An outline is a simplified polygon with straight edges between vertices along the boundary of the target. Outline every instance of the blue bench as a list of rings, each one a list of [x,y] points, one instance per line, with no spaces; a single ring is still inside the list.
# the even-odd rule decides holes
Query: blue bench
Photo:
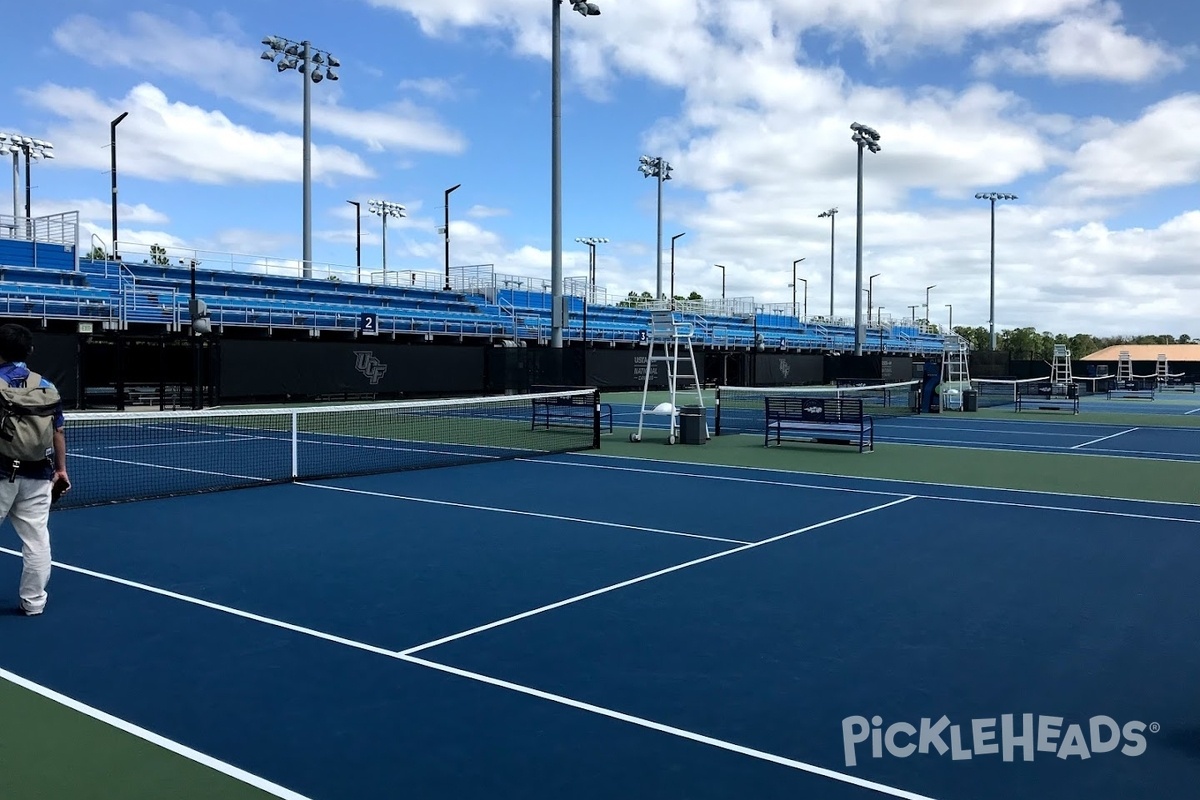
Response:
[[[840,444],[857,446],[860,453],[874,450],[874,419],[864,413],[862,398],[835,398],[769,397],[765,399],[765,435],[764,446],[770,446],[773,434],[776,446],[785,441],[807,441],[824,444]]]

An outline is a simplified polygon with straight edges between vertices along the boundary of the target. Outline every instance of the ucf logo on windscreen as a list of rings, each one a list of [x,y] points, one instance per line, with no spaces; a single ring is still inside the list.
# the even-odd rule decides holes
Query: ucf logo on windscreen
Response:
[[[377,358],[372,351],[355,351],[356,360],[355,369],[368,378],[372,385],[377,385],[387,371],[388,367]]]
[[[897,758],[933,753],[957,761],[972,759],[977,756],[1001,756],[1003,761],[1011,762],[1019,758],[1026,762],[1035,761],[1035,754],[1044,754],[1064,760],[1075,758],[1086,760],[1096,755],[1115,753],[1131,757],[1141,756],[1147,748],[1146,732],[1158,733],[1159,723],[1126,722],[1123,726],[1109,716],[1094,716],[1085,722],[1065,724],[1064,717],[1006,714],[998,718],[972,719],[963,725],[953,724],[946,715],[935,721],[930,718],[922,718],[917,726],[904,721],[884,726],[882,717],[850,716],[841,721],[846,766],[853,767],[868,751],[873,759],[883,758],[885,753]]]

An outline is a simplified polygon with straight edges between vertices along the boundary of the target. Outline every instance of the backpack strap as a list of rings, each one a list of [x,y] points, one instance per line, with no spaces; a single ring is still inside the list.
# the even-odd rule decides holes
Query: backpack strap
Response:
[[[30,371],[25,380],[26,388],[38,388],[42,380],[42,376],[40,374]]]

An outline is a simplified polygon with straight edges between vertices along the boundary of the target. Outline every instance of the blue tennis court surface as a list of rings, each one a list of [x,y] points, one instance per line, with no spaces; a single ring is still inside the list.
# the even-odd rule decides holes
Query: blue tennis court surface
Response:
[[[1200,428],[1156,427],[1152,416],[1142,425],[1055,421],[1052,416],[1040,415],[1034,412],[1006,419],[958,412],[890,417],[875,417],[876,443],[889,443],[1053,453],[1065,453],[1115,456],[1200,462]],[[638,406],[616,405],[613,414],[616,427],[637,428]],[[665,430],[669,422],[668,416],[646,414],[644,426],[653,430]],[[715,429],[715,410],[710,407],[707,411],[711,432]],[[762,437],[762,430],[741,435]],[[1144,409],[1154,401],[1145,401]]]
[[[621,798],[1116,798],[1189,796],[1200,783],[1200,694],[1194,690],[1200,667],[1200,506],[832,477],[585,455],[566,455],[60,511],[53,517],[56,565],[47,615],[37,620],[1,616],[4,669],[286,788],[290,797]],[[15,583],[21,562],[5,549],[0,580]]]

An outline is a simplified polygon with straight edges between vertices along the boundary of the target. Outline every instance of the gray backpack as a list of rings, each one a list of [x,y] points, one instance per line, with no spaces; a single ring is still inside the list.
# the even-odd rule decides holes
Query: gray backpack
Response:
[[[31,372],[25,381],[26,387],[13,387],[0,382],[0,456],[7,460],[22,462],[36,462],[46,460],[53,446],[54,421],[61,399],[57,389],[41,386],[42,376]]]

